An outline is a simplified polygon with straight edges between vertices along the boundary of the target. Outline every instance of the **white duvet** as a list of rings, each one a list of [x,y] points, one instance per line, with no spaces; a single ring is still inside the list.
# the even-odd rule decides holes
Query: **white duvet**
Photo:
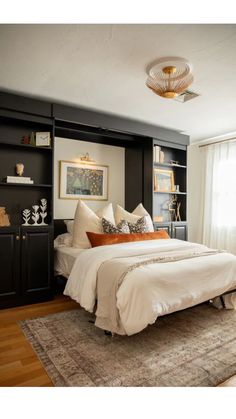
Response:
[[[97,292],[97,286],[99,277],[99,289],[102,290],[102,280],[106,286],[124,271],[125,267],[143,258],[169,253],[174,255],[179,252],[187,252],[197,248],[203,251],[210,250],[204,246],[173,239],[164,239],[129,243],[98,247],[86,250],[77,257],[67,283],[64,294],[69,296],[91,313],[94,308],[96,299],[98,299],[97,315],[100,319],[100,326],[112,331],[129,335],[139,332],[149,324],[154,323],[157,317],[198,304],[228,291],[236,288],[236,257],[227,253],[220,253],[163,263],[153,263],[138,267],[125,274],[116,292],[116,309],[119,315],[120,329],[118,330],[109,318],[109,307],[103,307]]]

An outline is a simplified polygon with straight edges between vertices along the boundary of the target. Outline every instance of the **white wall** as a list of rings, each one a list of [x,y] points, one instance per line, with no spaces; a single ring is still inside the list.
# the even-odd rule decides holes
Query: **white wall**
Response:
[[[60,138],[56,137],[55,140],[54,168],[54,218],[58,219],[69,218],[74,218],[74,214],[78,200],[59,199],[59,161],[64,160],[75,161],[79,160],[80,156],[88,152],[91,158],[99,164],[109,165],[108,192],[108,202],[112,202],[114,205],[119,204],[124,206],[124,195],[125,191],[124,180],[124,162],[125,152],[124,148],[117,147],[87,142],[83,141]],[[96,210],[105,205],[107,201],[84,201],[92,209]]]
[[[188,231],[188,240],[194,242],[201,243],[202,239],[202,232],[203,210],[204,179],[203,155],[199,146],[193,144],[188,147],[188,165],[187,184],[188,196],[187,209]]]

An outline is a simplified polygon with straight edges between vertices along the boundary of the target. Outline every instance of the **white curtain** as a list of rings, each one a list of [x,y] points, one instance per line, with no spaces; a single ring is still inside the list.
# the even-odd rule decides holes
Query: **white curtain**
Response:
[[[205,185],[203,209],[203,243],[210,247],[224,249],[236,254],[236,141],[229,141],[208,146],[202,149],[204,154],[205,162]]]

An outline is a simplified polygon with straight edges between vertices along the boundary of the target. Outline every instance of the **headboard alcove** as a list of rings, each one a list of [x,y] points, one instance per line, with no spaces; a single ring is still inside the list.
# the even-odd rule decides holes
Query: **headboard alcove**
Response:
[[[64,219],[54,219],[54,240],[58,235],[63,234],[67,232],[67,228],[65,222],[64,224]]]

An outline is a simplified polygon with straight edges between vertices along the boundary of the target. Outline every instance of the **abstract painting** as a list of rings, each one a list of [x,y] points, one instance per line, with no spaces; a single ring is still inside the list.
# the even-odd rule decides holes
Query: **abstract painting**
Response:
[[[69,199],[79,199],[108,200],[108,166],[106,166],[88,162],[76,162],[60,161],[60,198]]]

